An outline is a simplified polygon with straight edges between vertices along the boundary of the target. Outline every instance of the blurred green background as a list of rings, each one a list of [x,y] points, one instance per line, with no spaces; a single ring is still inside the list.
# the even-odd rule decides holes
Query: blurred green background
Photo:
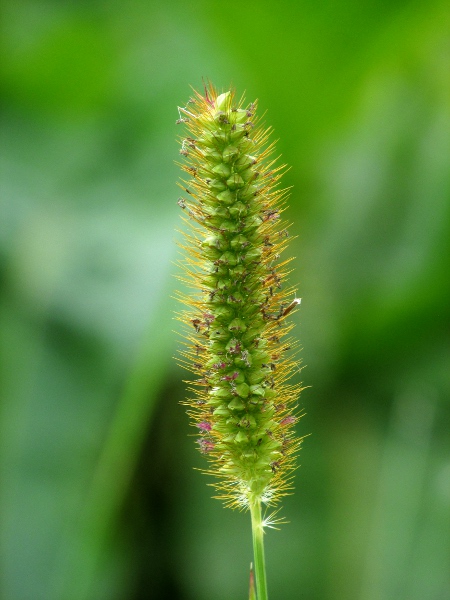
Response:
[[[303,303],[295,318],[302,346],[305,418],[298,425],[299,435],[310,434],[301,453],[295,495],[285,500],[283,514],[291,523],[266,536],[269,586],[272,600],[450,600],[450,13],[447,0],[239,1],[41,1],[5,0],[2,7],[0,289],[1,389],[1,458],[0,597],[9,600],[246,599],[251,543],[249,515],[223,509],[197,470],[205,464],[196,450],[182,405],[187,375],[172,360],[180,344],[173,315],[179,217],[177,181],[177,110],[206,76],[224,91],[230,83],[265,110],[285,162],[292,166],[284,185],[294,186],[287,216],[292,221],[294,274]]]

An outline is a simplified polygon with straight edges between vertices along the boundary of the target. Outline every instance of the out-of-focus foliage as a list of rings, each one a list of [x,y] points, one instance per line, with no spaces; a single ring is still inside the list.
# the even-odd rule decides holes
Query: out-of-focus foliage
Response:
[[[73,2],[4,0],[2,13],[0,258],[1,422],[1,558],[0,596],[6,600],[226,599],[246,597],[251,547],[249,516],[224,510],[193,466],[201,467],[182,406],[184,373],[171,360],[178,344],[172,315],[178,217],[176,182],[176,105],[189,99],[189,83],[199,88],[203,75],[225,89],[230,82],[268,110],[284,160],[292,166],[285,183],[294,187],[287,215],[294,224],[298,293],[303,299],[296,332],[303,345],[306,418],[299,423],[299,434],[313,433],[305,442],[294,495],[285,502],[284,514],[291,523],[266,537],[270,593],[273,598],[320,600],[442,600],[450,597],[450,98],[450,30],[448,2],[437,0],[382,2],[259,1],[255,2]]]

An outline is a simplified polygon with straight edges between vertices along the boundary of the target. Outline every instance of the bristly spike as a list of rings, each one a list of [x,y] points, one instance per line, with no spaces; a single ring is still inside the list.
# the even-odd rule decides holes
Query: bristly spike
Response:
[[[264,128],[256,114],[257,100],[245,107],[244,97],[237,99],[234,89],[219,94],[211,82],[205,81],[203,94],[195,91],[185,108],[179,108],[179,123],[188,130],[181,140],[182,171],[192,178],[179,184],[185,195],[177,200],[189,231],[185,234],[183,274],[178,278],[196,291],[191,295],[179,294],[180,300],[190,308],[177,316],[185,325],[185,344],[179,362],[198,377],[191,382],[194,397],[187,401],[199,448],[209,462],[209,473],[216,478],[214,485],[226,506],[243,509],[259,503],[274,504],[290,492],[295,460],[301,441],[294,434],[294,425],[302,415],[295,412],[301,386],[288,384],[291,375],[299,370],[299,363],[286,352],[297,344],[286,336],[293,327],[286,320],[300,304],[294,288],[286,287],[287,266],[291,259],[281,261],[280,256],[289,242],[287,223],[281,218],[288,192],[277,187],[286,168],[272,159],[275,143],[269,141],[270,128]],[[270,515],[264,523],[268,528],[281,522]]]

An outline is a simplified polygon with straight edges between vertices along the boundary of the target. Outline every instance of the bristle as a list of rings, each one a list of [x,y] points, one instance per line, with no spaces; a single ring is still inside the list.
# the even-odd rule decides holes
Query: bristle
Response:
[[[234,89],[221,95],[208,81],[202,94],[194,90],[194,96],[185,108],[179,108],[180,120],[187,127],[187,135],[181,139],[182,170],[192,178],[181,182],[180,186],[187,195],[178,199],[188,230],[185,234],[181,280],[196,291],[192,295],[180,294],[178,299],[190,309],[184,310],[176,317],[185,324],[185,344],[178,362],[199,378],[191,382],[193,397],[187,400],[188,413],[197,432],[199,449],[210,462],[208,472],[217,479],[214,484],[226,506],[243,509],[256,499],[272,505],[290,491],[295,459],[301,440],[295,437],[293,428],[301,415],[294,413],[301,387],[287,383],[293,373],[299,370],[299,364],[288,351],[296,348],[296,343],[286,337],[293,327],[286,321],[300,304],[294,289],[285,287],[290,260],[279,260],[289,241],[288,223],[281,219],[289,191],[277,188],[286,167],[271,158],[276,144],[269,142],[270,128],[265,129],[255,115],[257,101],[244,108],[244,98],[237,102]]]

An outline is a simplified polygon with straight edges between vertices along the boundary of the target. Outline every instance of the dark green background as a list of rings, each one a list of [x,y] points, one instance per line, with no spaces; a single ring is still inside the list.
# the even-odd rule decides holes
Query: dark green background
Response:
[[[202,465],[182,406],[186,376],[172,358],[180,344],[173,316],[179,216],[177,201],[177,110],[206,76],[224,91],[231,82],[252,101],[257,96],[290,169],[284,184],[293,187],[287,218],[293,223],[290,253],[297,257],[292,277],[303,300],[295,331],[302,344],[305,419],[298,424],[298,435],[310,434],[301,453],[295,495],[285,500],[283,514],[291,523],[267,535],[269,593],[272,600],[449,600],[450,594],[450,19],[447,1],[257,1],[89,2],[5,0],[2,8],[0,290],[1,364],[1,597],[7,600],[136,600],[140,599],[245,600],[251,549],[249,515],[223,509],[197,470]]]

